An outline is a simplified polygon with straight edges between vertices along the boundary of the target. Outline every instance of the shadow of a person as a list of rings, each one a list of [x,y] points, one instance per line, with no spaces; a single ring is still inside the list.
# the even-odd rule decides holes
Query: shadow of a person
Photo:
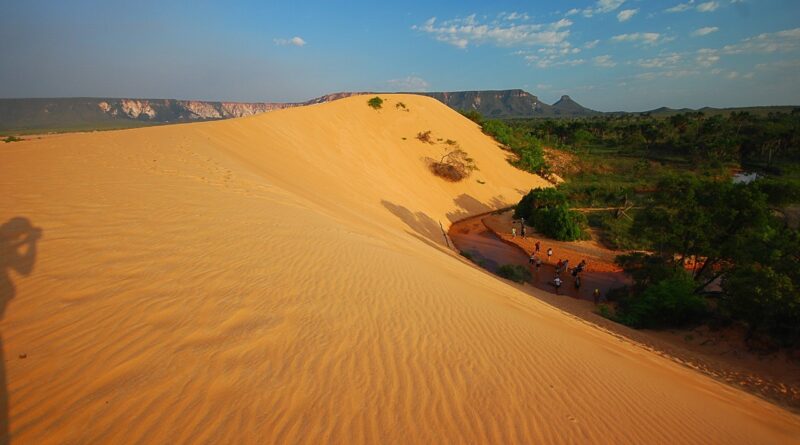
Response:
[[[2,320],[8,303],[15,297],[15,288],[11,279],[11,270],[24,277],[32,272],[36,257],[36,242],[41,236],[42,230],[33,226],[27,218],[15,217],[0,226],[0,320]],[[2,339],[2,334],[0,330],[0,445],[8,444],[10,440],[8,426],[8,394],[5,367],[5,360]]]

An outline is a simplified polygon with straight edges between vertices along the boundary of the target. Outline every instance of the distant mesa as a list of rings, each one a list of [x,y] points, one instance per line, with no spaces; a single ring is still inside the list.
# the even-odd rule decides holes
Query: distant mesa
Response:
[[[296,103],[249,103],[164,99],[108,98],[68,98],[0,99],[0,132],[76,131],[134,127],[148,125],[213,120],[242,117],[287,108],[328,102],[360,94],[377,94],[368,92],[339,92]],[[496,118],[529,117],[572,117],[593,115],[599,112],[585,108],[565,96],[554,105],[549,105],[540,101],[538,97],[520,89],[505,90],[415,93],[432,97],[457,110],[476,110],[486,117]]]
[[[360,94],[390,94],[371,92],[339,92],[318,97],[304,102],[292,103],[261,102],[253,103],[160,99],[102,98],[0,99],[0,133],[23,133],[85,131],[137,127],[141,126],[234,118],[243,117],[286,108],[324,103]],[[625,111],[605,113],[587,108],[574,101],[570,96],[564,95],[552,105],[543,102],[536,96],[521,89],[504,90],[404,93],[425,95],[436,99],[455,110],[475,110],[489,118],[576,118],[600,115],[614,115],[631,114]],[[759,113],[773,111],[789,112],[793,107],[754,107],[734,109],[718,109],[705,107],[699,110],[705,113],[726,113],[738,110]],[[696,110],[661,107],[643,114],[667,116]]]

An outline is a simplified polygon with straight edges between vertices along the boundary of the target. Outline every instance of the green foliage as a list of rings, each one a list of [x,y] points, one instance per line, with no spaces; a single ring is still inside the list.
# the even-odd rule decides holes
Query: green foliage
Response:
[[[512,127],[502,121],[496,120],[488,120],[480,122],[484,133],[490,136],[516,154],[516,159],[510,160],[510,163],[519,169],[533,173],[541,173],[546,172],[547,168],[540,142],[530,135],[526,129],[519,127]]]
[[[545,207],[557,206],[567,204],[567,199],[566,195],[553,186],[546,188],[539,188],[533,189],[521,199],[515,209],[514,218],[518,219],[523,218],[530,219],[535,210]]]
[[[708,313],[708,308],[704,299],[694,293],[694,282],[688,274],[680,272],[649,287],[643,293],[621,300],[618,304],[615,319],[624,324],[637,328],[659,328],[681,326],[701,320]]]
[[[499,267],[497,271],[497,274],[502,277],[519,283],[523,283],[531,280],[531,274],[527,267],[521,265],[511,264],[507,264]]]
[[[597,313],[601,316],[608,319],[614,319],[614,315],[611,310],[610,306],[606,304],[599,304],[597,308]]]
[[[480,125],[483,123],[483,116],[476,110],[460,110],[459,112],[467,118]]]
[[[513,125],[527,128],[532,136],[551,146],[581,150],[591,147],[612,147],[651,156],[663,157],[677,155],[690,159],[696,164],[714,164],[743,163],[773,166],[780,160],[800,161],[800,113],[775,112],[755,114],[743,110],[726,114],[707,115],[701,112],[678,113],[667,117],[658,117],[646,114],[636,115],[631,114],[598,116],[578,119],[530,119],[513,121]]]
[[[776,339],[785,345],[790,346],[800,344],[800,291],[797,280],[793,280],[788,274],[779,272],[769,267],[759,267],[752,264],[736,268],[722,280],[725,296],[722,303],[733,317],[746,323],[750,334],[762,333]]]
[[[515,210],[514,218],[525,218],[526,222],[534,227],[541,233],[551,238],[564,241],[571,241],[583,238],[583,227],[587,224],[584,216],[578,212],[569,210],[566,195],[554,188],[538,188],[531,191],[521,199]]]
[[[474,258],[472,254],[470,252],[461,250],[463,251],[460,251],[460,255],[469,260],[470,261],[474,262]]]
[[[382,108],[383,101],[384,100],[377,96],[368,100],[367,102],[369,106],[376,110]]]
[[[24,140],[12,135],[12,136],[8,136],[2,140],[6,143],[17,142]]]

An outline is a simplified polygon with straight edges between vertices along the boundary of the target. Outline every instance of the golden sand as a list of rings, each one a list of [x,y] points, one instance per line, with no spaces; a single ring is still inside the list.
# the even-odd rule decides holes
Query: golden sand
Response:
[[[12,443],[613,443],[620,444],[797,443],[800,439],[800,417],[575,320],[465,262],[444,246],[442,232],[453,220],[515,202],[523,192],[545,181],[509,166],[504,153],[471,122],[431,98],[388,94],[382,111],[371,110],[364,96],[233,120],[98,133],[61,135],[0,146],[0,223],[22,216],[43,231],[32,272],[24,274],[4,260],[0,277],[15,286],[3,288],[2,346],[4,353],[7,416]],[[455,139],[475,160],[480,170],[463,183],[448,183],[429,174],[423,159],[441,154],[444,144],[425,144],[414,137],[430,129],[434,138]],[[394,107],[402,100],[410,112]]]

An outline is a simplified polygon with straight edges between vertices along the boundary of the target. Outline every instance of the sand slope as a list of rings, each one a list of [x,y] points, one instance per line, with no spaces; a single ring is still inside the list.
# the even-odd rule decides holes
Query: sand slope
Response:
[[[462,261],[442,246],[440,224],[511,202],[543,180],[509,167],[502,152],[470,122],[431,98],[389,95],[380,112],[368,108],[364,97],[228,121],[89,134],[64,135],[0,146],[0,223],[21,215],[43,230],[33,271],[25,276],[5,264],[3,272],[15,289],[4,288],[2,331],[11,443],[794,443],[800,440],[800,418],[576,321]],[[442,152],[442,145],[425,145],[413,137],[424,129],[456,141],[475,158],[480,170],[467,183],[450,184],[429,175],[422,158]],[[402,100],[411,112],[394,108]]]

